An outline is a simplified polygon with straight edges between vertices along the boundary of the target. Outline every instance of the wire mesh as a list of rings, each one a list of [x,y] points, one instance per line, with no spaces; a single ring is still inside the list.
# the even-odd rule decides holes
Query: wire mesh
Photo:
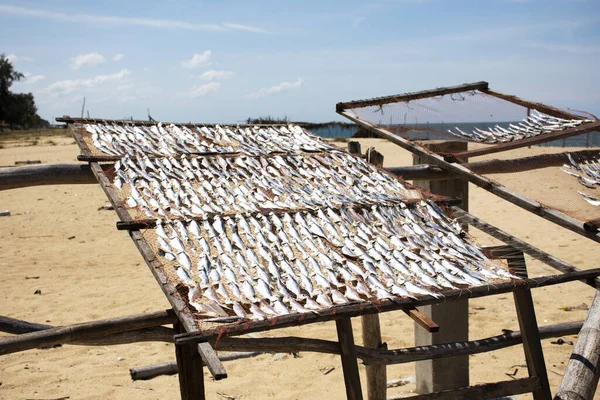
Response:
[[[539,103],[524,102],[516,103],[478,90],[450,94],[345,110],[360,119],[410,140],[440,140],[449,141],[438,154],[459,162],[473,171],[510,190],[536,201],[543,206],[559,211],[583,223],[600,218],[600,195],[596,182],[599,177],[593,175],[594,167],[588,173],[578,168],[579,164],[587,165],[596,161],[600,155],[600,132],[593,130],[598,121],[593,115],[580,111],[558,112],[551,116],[547,108],[541,105],[542,112],[534,107]],[[464,144],[457,143],[468,141],[468,150],[464,151]],[[572,164],[567,154],[571,154]]]

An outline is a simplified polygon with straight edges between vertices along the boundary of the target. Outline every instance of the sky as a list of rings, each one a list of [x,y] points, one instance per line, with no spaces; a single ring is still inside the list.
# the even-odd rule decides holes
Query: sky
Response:
[[[317,1],[240,1],[132,0],[74,1],[70,0],[0,1],[0,49],[26,77],[11,88],[15,92],[33,92],[41,116],[51,121],[62,115],[80,116],[84,96],[90,117],[147,119],[147,108],[156,120],[187,122],[241,122],[250,117],[269,116],[316,122],[344,119],[335,113],[335,103],[485,80],[492,89],[560,107],[587,111],[600,116],[600,0],[495,0],[459,1],[445,0]]]

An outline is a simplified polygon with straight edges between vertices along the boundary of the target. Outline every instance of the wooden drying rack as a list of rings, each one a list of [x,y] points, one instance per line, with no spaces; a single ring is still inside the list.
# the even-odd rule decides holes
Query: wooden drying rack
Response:
[[[506,243],[505,246],[486,249],[491,258],[501,258],[509,256],[508,265],[518,265],[523,280],[448,292],[440,299],[424,296],[417,299],[350,304],[306,315],[288,315],[266,321],[259,321],[229,326],[225,332],[220,328],[198,332],[193,317],[173,285],[169,283],[151,249],[139,230],[131,230],[130,235],[173,307],[173,311],[100,321],[66,327],[52,327],[4,318],[0,318],[0,330],[20,334],[16,336],[0,339],[0,355],[52,344],[66,344],[99,345],[109,343],[130,343],[142,340],[155,340],[175,342],[177,363],[174,367],[179,374],[182,399],[204,399],[204,388],[202,368],[205,364],[216,379],[226,378],[226,371],[212,346],[225,350],[276,352],[311,351],[341,355],[347,396],[351,399],[362,399],[362,393],[357,361],[359,357],[368,365],[385,365],[484,352],[523,343],[530,378],[475,386],[414,397],[418,399],[435,398],[441,396],[468,398],[494,397],[529,392],[533,392],[536,400],[550,398],[550,391],[539,338],[555,337],[577,332],[582,323],[559,324],[538,329],[530,289],[578,280],[599,289],[600,269],[582,271],[496,228],[453,206],[452,211],[459,221],[473,226]],[[385,350],[355,346],[350,318],[402,309],[430,332],[438,329],[437,325],[415,310],[416,306],[485,296],[513,291],[521,331],[486,339],[435,346],[423,346],[411,349]],[[266,338],[258,339],[234,338],[235,335],[335,319],[339,342],[299,338]],[[94,183],[89,176],[90,171],[101,185],[122,221],[132,220],[98,162],[90,162],[90,170],[80,166],[63,167],[56,183]],[[558,275],[528,279],[524,265],[523,252],[562,272]],[[39,183],[20,168],[13,172],[25,179],[25,183],[12,182],[12,187],[22,187]],[[161,326],[174,323],[174,330]],[[1,176],[11,176],[9,171]],[[420,170],[418,174],[423,177],[424,172]]]
[[[592,131],[600,131],[600,121],[596,121],[568,129],[504,143],[492,145],[484,148],[439,154],[403,137],[355,116],[347,110],[365,107],[401,102],[475,90],[524,107],[537,110],[551,116],[566,119],[583,119],[582,116],[540,103],[533,102],[491,90],[485,81],[400,95],[382,97],[371,99],[337,103],[336,112],[381,137],[407,150],[446,172],[473,183],[482,188],[533,213],[592,240],[600,243],[600,220],[580,221],[555,209],[547,207],[537,201],[515,192],[483,176],[484,173],[505,173],[531,170],[537,162],[545,166],[553,166],[562,165],[566,159],[566,154],[527,157],[514,160],[494,160],[471,163],[467,162],[469,158],[520,148],[573,136]],[[585,150],[580,154],[598,154],[599,152]]]

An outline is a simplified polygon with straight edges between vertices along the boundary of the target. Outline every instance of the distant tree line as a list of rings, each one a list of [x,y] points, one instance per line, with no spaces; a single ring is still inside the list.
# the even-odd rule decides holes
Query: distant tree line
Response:
[[[16,71],[8,58],[2,53],[0,56],[0,129],[7,126],[11,129],[19,129],[44,128],[49,127],[49,122],[41,118],[37,113],[37,108],[35,104],[33,93],[13,93],[9,90],[13,83],[18,81],[25,77],[22,73]]]

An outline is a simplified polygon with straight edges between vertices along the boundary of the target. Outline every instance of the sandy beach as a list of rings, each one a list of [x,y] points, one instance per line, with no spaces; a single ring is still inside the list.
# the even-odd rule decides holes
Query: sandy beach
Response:
[[[168,309],[169,304],[128,235],[115,229],[117,217],[114,211],[97,210],[109,202],[98,185],[28,187],[0,192],[0,210],[10,210],[12,216],[0,218],[0,276],[1,292],[0,315],[41,323],[64,325],[100,319]],[[178,376],[160,377],[150,381],[131,382],[128,369],[174,360],[174,345],[162,343],[137,344],[101,347],[64,346],[0,356],[0,399],[178,399]],[[301,353],[298,359],[288,354],[268,355],[226,363],[229,379],[215,383],[205,369],[206,394],[208,399],[222,399],[219,392],[240,399],[304,399],[315,398],[344,399],[345,392],[339,356]],[[595,268],[600,257],[600,246],[471,185],[469,212],[582,269]],[[590,304],[595,291],[582,283],[576,282],[533,290],[539,326],[582,320],[588,315],[586,310],[563,311],[562,307]],[[470,300],[470,340],[501,334],[503,329],[519,330],[512,296],[508,294]],[[471,384],[490,382],[527,377],[527,371],[522,346],[513,347],[470,357]],[[9,166],[20,160],[40,160],[44,163],[75,162],[79,150],[71,138],[53,138],[55,145],[44,144],[0,149],[0,165]],[[383,338],[390,349],[414,346],[413,322],[401,311],[381,315]],[[556,339],[542,341],[552,392],[559,386],[576,337],[563,337],[567,344],[552,344]],[[412,155],[389,142],[379,139],[361,139],[363,149],[373,146],[385,155],[385,167],[412,164]],[[335,326],[332,322],[262,333],[261,336],[290,335],[336,340]],[[414,364],[388,366],[388,380],[405,378],[412,382],[388,390],[388,395],[410,395],[414,389]],[[527,257],[530,276],[554,274],[555,270]],[[495,244],[485,234],[472,230],[480,245]],[[356,342],[362,342],[359,318],[353,320]],[[364,369],[361,365],[363,392],[366,388]],[[325,375],[321,369],[334,367],[333,371]]]

